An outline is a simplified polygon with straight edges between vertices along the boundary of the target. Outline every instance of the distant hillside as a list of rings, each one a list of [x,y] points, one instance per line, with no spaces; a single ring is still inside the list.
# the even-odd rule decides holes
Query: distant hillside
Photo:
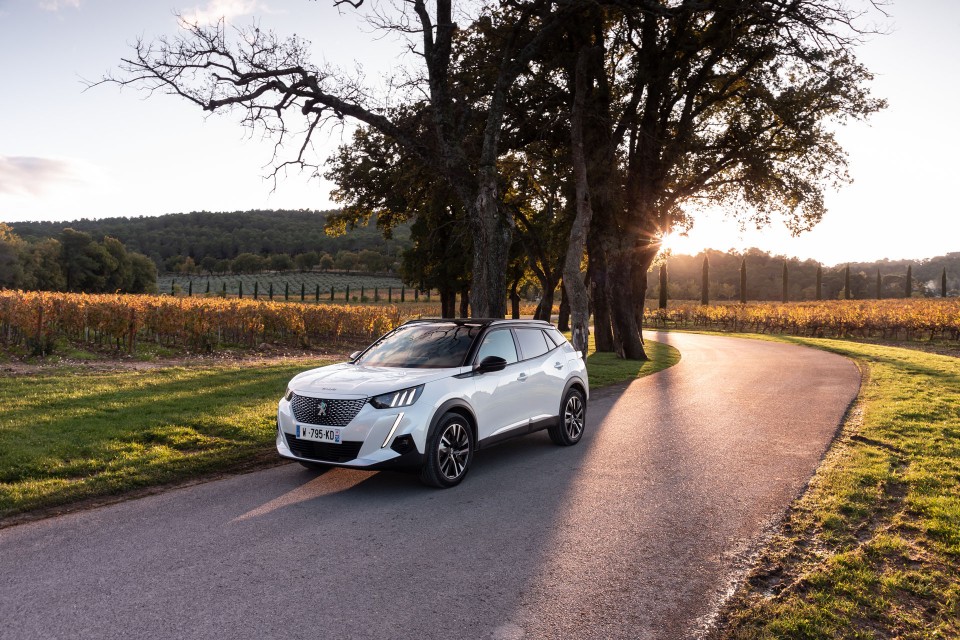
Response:
[[[148,217],[119,217],[90,220],[86,219],[64,222],[17,222],[10,225],[18,235],[27,240],[57,237],[65,227],[88,233],[98,240],[105,236],[117,238],[130,250],[145,254],[162,266],[167,259],[176,256],[190,257],[198,263],[207,256],[220,260],[230,260],[242,253],[264,255],[287,254],[292,256],[313,251],[333,255],[342,250],[355,252],[366,249],[385,255],[396,256],[410,244],[409,226],[398,227],[392,240],[385,240],[372,219],[370,226],[357,228],[340,237],[331,237],[325,234],[324,225],[329,212],[308,210],[255,210],[217,213],[206,211]]]

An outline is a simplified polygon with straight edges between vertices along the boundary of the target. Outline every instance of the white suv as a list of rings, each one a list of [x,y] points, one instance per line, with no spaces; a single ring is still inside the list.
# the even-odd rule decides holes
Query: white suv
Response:
[[[347,362],[306,371],[293,378],[278,406],[276,446],[280,455],[311,467],[335,465],[366,469],[398,468],[419,470],[423,482],[436,487],[452,487],[460,482],[468,470],[475,451],[508,438],[547,428],[552,441],[560,445],[575,445],[583,436],[589,387],[584,360],[557,329],[545,321],[446,319],[410,321],[385,335]]]

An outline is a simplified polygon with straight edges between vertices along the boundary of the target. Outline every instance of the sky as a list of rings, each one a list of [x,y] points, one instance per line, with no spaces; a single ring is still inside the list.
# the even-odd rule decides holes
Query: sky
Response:
[[[355,13],[335,9],[331,0],[156,0],[145,2],[82,0],[0,0],[0,222],[152,215],[200,210],[223,211],[258,209],[332,209],[331,184],[294,171],[274,183],[268,179],[274,146],[240,126],[238,114],[210,115],[179,98],[104,85],[87,89],[85,84],[115,69],[136,39],[177,33],[176,12],[208,21],[222,15],[242,27],[256,19],[261,27],[310,39],[315,59],[353,69],[358,61],[369,79],[389,72],[401,55],[403,45],[391,37],[377,37]],[[819,260],[829,265],[879,259],[924,258],[960,250],[960,214],[956,194],[960,131],[955,118],[960,95],[960,4],[950,0],[896,0],[887,7],[886,35],[874,36],[859,49],[859,59],[874,73],[873,94],[888,100],[890,106],[864,123],[848,124],[836,134],[847,153],[853,183],[827,195],[828,214],[815,229],[793,239],[779,222],[762,230],[744,230],[720,210],[700,216],[687,237],[670,237],[666,244],[676,252],[694,253],[706,247],[722,250],[756,246],[773,253]],[[327,131],[318,138],[317,156],[325,159],[350,136],[348,127]]]

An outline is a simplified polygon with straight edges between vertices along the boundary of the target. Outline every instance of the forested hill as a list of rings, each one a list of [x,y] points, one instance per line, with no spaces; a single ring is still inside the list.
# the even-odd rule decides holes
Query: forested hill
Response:
[[[147,255],[160,265],[173,256],[191,257],[197,262],[208,256],[218,259],[232,259],[243,252],[261,255],[282,254],[295,255],[313,251],[334,254],[342,250],[356,252],[365,249],[394,257],[411,244],[409,227],[403,226],[396,229],[392,240],[385,240],[372,219],[368,226],[355,229],[342,236],[334,237],[326,235],[323,228],[329,211],[299,210],[254,210],[218,213],[206,211],[148,217],[120,217],[97,219],[86,219],[64,222],[17,222],[10,225],[16,234],[26,240],[57,237],[65,227],[88,233],[96,239],[108,236],[118,239],[130,250]]]

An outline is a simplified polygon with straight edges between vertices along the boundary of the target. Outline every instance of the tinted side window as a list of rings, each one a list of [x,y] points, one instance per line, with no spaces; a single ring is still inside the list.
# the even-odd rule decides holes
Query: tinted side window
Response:
[[[551,328],[546,331],[547,334],[557,346],[561,346],[567,342],[566,339],[560,331],[555,328]]]
[[[518,358],[515,344],[513,339],[509,330],[495,330],[486,335],[477,355],[476,362],[479,363],[486,357],[491,356],[497,356],[502,358],[509,364],[517,362]]]
[[[539,329],[516,329],[516,332],[521,351],[524,359],[535,358],[546,353],[549,349],[542,331]]]

